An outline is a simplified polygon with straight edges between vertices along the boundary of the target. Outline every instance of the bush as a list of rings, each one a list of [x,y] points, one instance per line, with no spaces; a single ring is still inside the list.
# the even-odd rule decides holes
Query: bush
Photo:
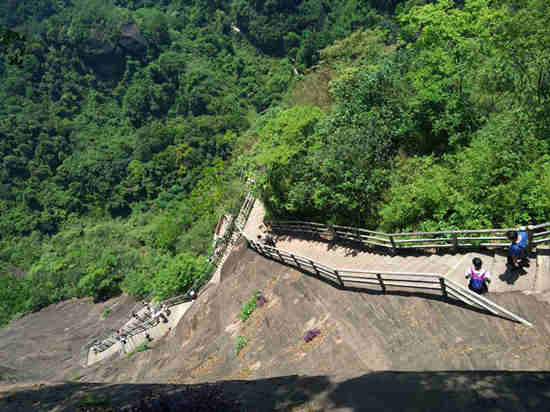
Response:
[[[0,274],[0,327],[6,326],[12,318],[16,316],[19,313],[24,313],[30,310],[29,303],[32,287],[33,285],[28,280],[18,278],[11,274]]]
[[[182,253],[173,258],[166,259],[165,266],[159,269],[158,273],[153,276],[152,289],[155,296],[161,299],[165,299],[172,296],[185,293],[193,283],[196,280],[208,269],[208,263],[204,257],[196,257],[187,253]]]
[[[243,348],[247,345],[248,341],[248,340],[246,337],[242,336],[238,336],[237,339],[235,347],[235,352],[237,356]]]
[[[242,321],[245,322],[254,311],[257,307],[257,302],[261,295],[261,291],[255,291],[253,296],[250,298],[248,302],[243,305],[240,315]]]

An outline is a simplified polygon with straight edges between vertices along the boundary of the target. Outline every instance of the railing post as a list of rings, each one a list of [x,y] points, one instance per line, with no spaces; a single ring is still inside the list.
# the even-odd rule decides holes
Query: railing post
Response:
[[[396,253],[396,249],[394,237],[393,235],[389,235],[390,240],[391,244],[392,254],[395,255]]]
[[[292,255],[292,258],[296,264],[298,268],[302,269],[302,268],[295,256],[292,253],[291,257]]]
[[[383,284],[383,280],[381,274],[377,274],[377,277],[378,279],[383,292],[384,293],[386,292],[386,288],[384,282]]]
[[[261,245],[259,242],[255,242],[255,247],[256,245],[257,251],[258,249],[260,253],[265,256],[266,254]]]
[[[448,297],[447,291],[446,290],[445,279],[444,277],[440,277],[439,280],[443,296],[446,298]]]
[[[320,276],[320,274],[315,264],[312,260],[309,260],[309,261],[312,266],[312,267],[318,276]]]
[[[338,272],[338,270],[334,270],[334,272],[338,280],[341,285],[342,289],[343,288],[345,287],[343,282]]]
[[[529,254],[531,253],[533,245],[533,241],[534,227],[533,225],[528,225],[527,228],[528,237],[527,252]]]
[[[337,234],[335,229],[334,229],[331,224],[329,227],[329,231],[331,235],[331,241],[333,241],[333,243],[336,239]]]
[[[452,237],[452,241],[453,245],[452,248],[455,253],[458,251],[458,237],[457,233],[453,233]]]

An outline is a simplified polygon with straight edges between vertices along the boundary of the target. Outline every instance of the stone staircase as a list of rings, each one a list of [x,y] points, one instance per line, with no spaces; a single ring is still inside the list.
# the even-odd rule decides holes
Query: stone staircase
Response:
[[[246,225],[249,214],[254,205],[255,201],[251,194],[247,194],[242,206],[234,222],[235,228],[232,233],[227,246],[223,251],[223,253],[219,260],[215,271],[210,282],[215,283],[220,283],[221,271],[225,262],[231,253],[234,245],[238,242]],[[229,226],[226,230],[230,230]]]
[[[388,253],[380,253],[353,247],[348,245],[332,244],[326,241],[296,237],[292,235],[277,237],[277,248],[306,257],[326,265],[343,269],[354,269],[405,272],[419,272],[440,274],[463,286],[467,286],[468,281],[464,278],[466,270],[472,266],[472,258],[477,257],[483,261],[483,268],[489,270],[491,277],[491,282],[489,288],[489,294],[521,291],[527,294],[532,293],[538,293],[550,289],[550,263],[544,264],[540,252],[538,259],[532,257],[529,261],[529,267],[511,270],[507,265],[507,249],[503,248],[491,250],[483,249],[473,252],[469,251],[461,253],[436,253],[432,250],[422,250],[399,253],[393,256]],[[248,238],[255,239],[257,235],[262,233],[262,224],[265,213],[262,203],[257,200],[252,210],[245,229]],[[536,249],[544,250],[540,246]]]
[[[94,342],[102,342],[97,345],[91,342],[82,348],[81,365],[87,366],[121,353],[125,354],[134,350],[140,345],[163,336],[176,326],[185,313],[191,306],[193,302],[175,297],[178,301],[169,306],[172,313],[169,317],[167,323],[157,322],[153,324],[144,323],[131,318],[123,325],[115,330],[131,330],[139,326],[140,332],[127,337],[127,343],[123,346],[117,338],[118,333],[113,329],[104,338],[94,339]],[[255,201],[251,194],[248,193],[234,222],[231,216],[229,216],[220,236],[215,236],[214,241],[225,236],[230,236],[227,245],[221,244],[215,254],[221,253],[216,262],[216,268],[209,282],[218,284],[223,265],[231,253],[234,245],[238,242]],[[138,315],[143,316],[143,308],[137,309],[138,303],[134,310]],[[99,347],[101,350],[93,350]],[[216,260],[214,254],[212,258]]]

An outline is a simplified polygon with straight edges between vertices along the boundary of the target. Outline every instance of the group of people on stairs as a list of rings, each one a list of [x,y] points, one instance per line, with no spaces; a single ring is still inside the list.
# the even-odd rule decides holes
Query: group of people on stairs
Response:
[[[515,231],[508,231],[507,236],[511,243],[508,254],[507,265],[516,268],[520,268],[520,266],[526,263],[527,256],[528,236],[526,232],[520,231],[519,233]],[[482,268],[482,260],[477,257],[472,260],[472,267],[466,271],[466,279],[470,279],[468,286],[469,289],[479,294],[488,293],[488,285],[491,281],[489,271]]]

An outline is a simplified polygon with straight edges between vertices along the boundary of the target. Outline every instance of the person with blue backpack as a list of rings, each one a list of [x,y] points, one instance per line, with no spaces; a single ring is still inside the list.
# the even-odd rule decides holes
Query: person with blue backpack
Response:
[[[470,279],[468,287],[471,290],[479,294],[488,293],[488,285],[491,281],[490,277],[490,273],[486,270],[482,269],[482,259],[475,257],[472,261],[473,266],[466,271],[466,279]]]
[[[508,239],[512,242],[509,249],[508,264],[512,265],[517,268],[520,266],[519,260],[524,260],[528,254],[526,252],[528,244],[528,236],[527,232],[521,231],[519,233],[515,231],[509,231],[507,234]]]

